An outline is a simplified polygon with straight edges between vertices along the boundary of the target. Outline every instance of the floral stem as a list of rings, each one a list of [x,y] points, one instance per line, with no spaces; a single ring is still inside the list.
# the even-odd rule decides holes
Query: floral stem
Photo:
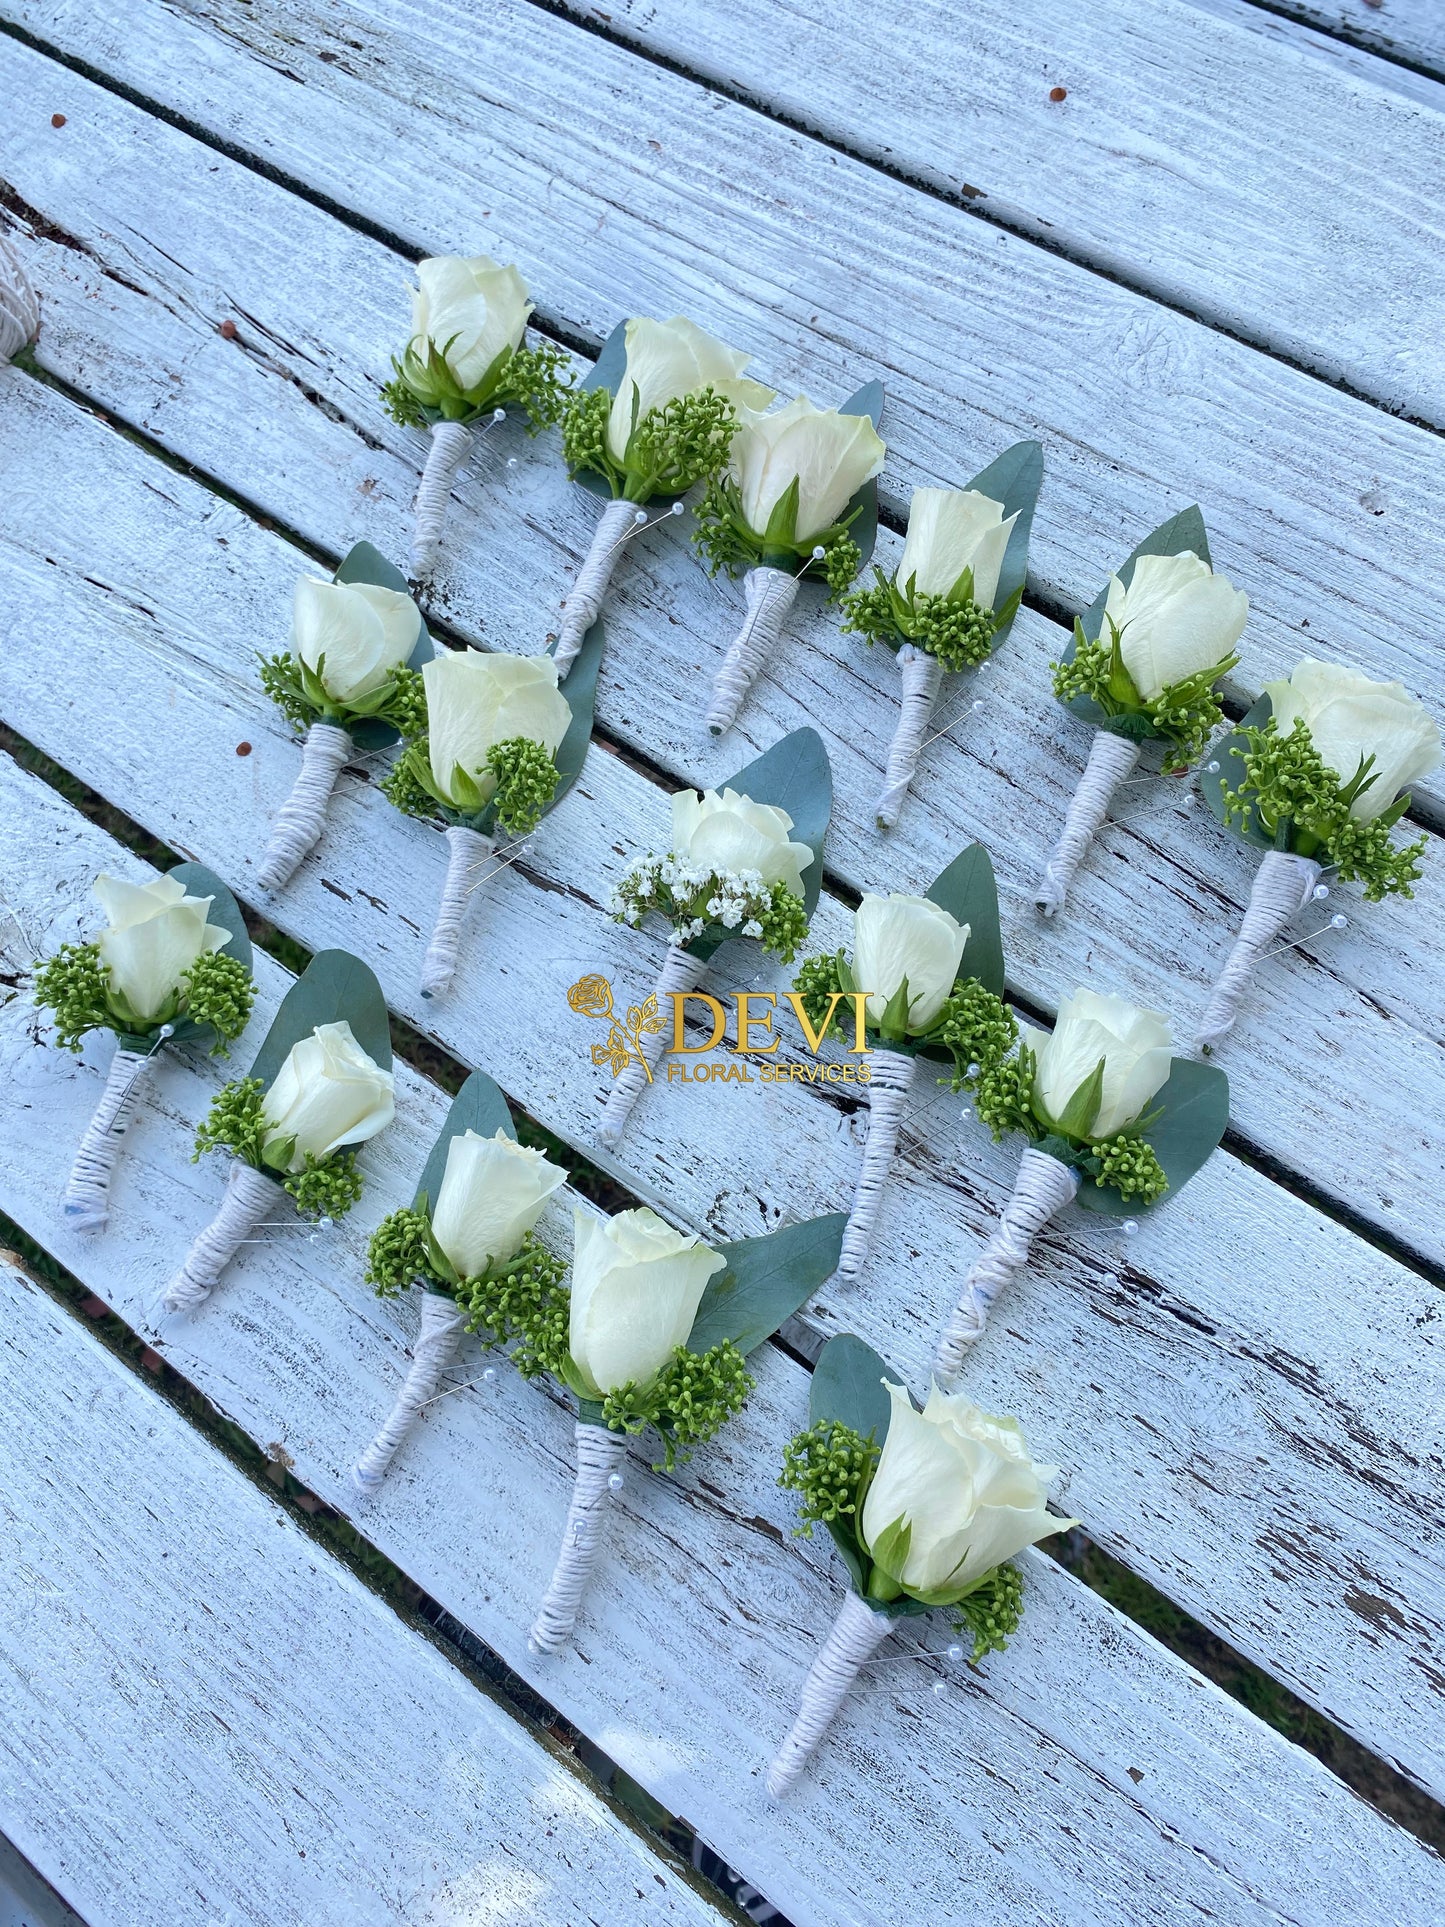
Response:
[[[1036,904],[1046,917],[1053,917],[1061,909],[1082,857],[1105,819],[1114,792],[1134,768],[1140,753],[1138,744],[1112,732],[1100,729],[1095,735],[1086,767],[1069,805],[1062,833],[1048,862],[1036,892]]]
[[[430,943],[423,963],[420,982],[421,994],[428,999],[445,993],[450,988],[456,969],[462,924],[469,902],[482,880],[482,867],[493,855],[496,839],[457,824],[447,827],[448,861],[446,876]]]
[[[1031,1146],[1024,1150],[1014,1189],[985,1248],[970,1268],[958,1301],[938,1344],[933,1375],[945,1385],[958,1376],[965,1353],[980,1338],[996,1295],[1027,1262],[1033,1238],[1061,1207],[1075,1197],[1080,1182],[1077,1173],[1058,1159]]]
[[[849,1282],[857,1277],[866,1261],[899,1136],[904,1100],[916,1073],[916,1057],[887,1048],[874,1051],[871,1058],[868,1131],[854,1202],[843,1237],[838,1267],[839,1277]]]
[[[662,1027],[637,1039],[634,1053],[610,1089],[597,1134],[604,1145],[615,1145],[625,1129],[631,1110],[645,1085],[651,1082],[651,1071],[663,1053],[665,1039],[668,1034],[667,1007],[670,997],[695,989],[706,974],[707,963],[678,944],[669,948],[654,989]]]
[[[388,1419],[353,1468],[352,1483],[360,1496],[369,1498],[380,1488],[388,1468],[424,1405],[436,1394],[442,1375],[455,1357],[463,1327],[463,1312],[452,1298],[428,1290],[422,1294],[420,1328],[413,1347],[412,1362]]]
[[[107,1224],[109,1187],[122,1140],[138,1102],[151,1055],[120,1047],[114,1053],[103,1091],[77,1151],[64,1194],[64,1212],[68,1223],[77,1230],[98,1231]]]
[[[564,613],[554,657],[559,678],[565,675],[578,654],[587,633],[599,613],[624,544],[637,528],[637,505],[616,498],[607,504],[592,537],[589,549],[564,606]]]
[[[880,828],[895,827],[903,802],[917,772],[925,732],[941,685],[943,669],[938,658],[908,642],[899,647],[896,658],[901,681],[901,705],[899,718],[890,747],[883,789],[875,806],[875,818]]]
[[[580,1420],[575,1428],[578,1465],[558,1560],[528,1640],[534,1652],[557,1654],[570,1642],[580,1606],[598,1556],[602,1516],[609,1494],[608,1481],[627,1454],[626,1435]]]
[[[211,1222],[195,1239],[182,1267],[167,1287],[163,1302],[166,1313],[192,1311],[209,1296],[227,1265],[269,1209],[276,1209],[284,1193],[272,1177],[238,1158],[229,1167],[222,1204]]]
[[[1232,1026],[1262,954],[1288,922],[1310,901],[1321,876],[1321,864],[1306,856],[1272,849],[1264,854],[1253,884],[1249,902],[1232,950],[1216,982],[1195,1038],[1196,1049],[1208,1055]]]
[[[731,727],[747,693],[769,654],[777,647],[785,621],[796,599],[799,578],[784,570],[765,566],[749,570],[745,578],[746,614],[742,626],[734,638],[717,673],[706,720],[708,729],[716,736]]]
[[[416,496],[413,542],[410,554],[410,570],[414,580],[423,581],[431,576],[438,562],[442,527],[456,477],[471,448],[472,432],[461,423],[441,421],[431,425],[431,445]]]
[[[337,777],[352,750],[351,738],[345,728],[319,719],[311,724],[303,745],[301,766],[290,794],[278,813],[256,879],[263,888],[276,890],[288,882],[304,856],[317,842],[323,830],[326,811]]]
[[[822,1736],[839,1711],[859,1671],[890,1630],[889,1616],[870,1607],[860,1596],[850,1590],[805,1679],[794,1724],[771,1762],[767,1776],[768,1791],[776,1800],[792,1790]]]

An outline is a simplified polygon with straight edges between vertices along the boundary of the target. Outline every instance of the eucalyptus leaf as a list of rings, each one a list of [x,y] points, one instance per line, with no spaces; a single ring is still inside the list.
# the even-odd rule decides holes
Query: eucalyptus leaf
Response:
[[[1164,1114],[1142,1134],[1154,1151],[1169,1182],[1169,1189],[1158,1202],[1165,1205],[1202,1166],[1219,1144],[1229,1123],[1229,1090],[1227,1077],[1219,1067],[1183,1058],[1174,1058],[1170,1076],[1153,1102]],[[1144,1208],[1137,1199],[1125,1201],[1114,1186],[1100,1186],[1085,1177],[1078,1194],[1079,1205],[1105,1215],[1120,1217],[1136,1216]]]
[[[415,1209],[423,1196],[434,1203],[440,1193],[452,1141],[471,1131],[484,1138],[493,1138],[500,1131],[515,1140],[516,1131],[506,1099],[494,1082],[482,1071],[473,1071],[452,1101],[442,1129],[426,1160],[413,1203]]]
[[[1001,609],[1025,586],[1032,523],[1043,478],[1043,451],[1040,442],[1029,440],[1017,442],[972,478],[964,487],[981,493],[1001,504],[1005,519],[1017,512],[1018,519],[1009,535],[992,606]],[[1013,625],[1013,615],[996,632],[992,646],[996,648],[1004,641]]]
[[[626,331],[628,323],[625,319],[618,323],[607,338],[594,365],[579,385],[583,392],[602,388],[614,396],[618,393],[626,368]],[[604,477],[589,469],[582,469],[572,479],[606,504],[613,499],[611,487]]]
[[[841,520],[856,511],[856,515],[848,527],[848,534],[860,551],[860,569],[868,564],[874,551],[878,522],[878,484],[875,476],[864,483],[851,499]],[[882,382],[875,380],[865,384],[839,408],[840,414],[868,416],[876,432],[879,427],[885,396]]]
[[[1200,789],[1215,816],[1243,841],[1263,849],[1274,849],[1274,837],[1259,824],[1256,809],[1251,805],[1242,825],[1238,816],[1226,817],[1224,797],[1225,786],[1236,790],[1244,779],[1247,743],[1243,732],[1250,728],[1262,728],[1273,715],[1272,700],[1268,694],[1262,694],[1233,732],[1214,747],[1208,761],[1219,765],[1212,773],[1207,767],[1200,774]]]
[[[382,587],[406,595],[411,595],[411,586],[404,574],[392,564],[370,542],[360,541],[352,547],[335,572],[334,580],[339,583],[359,583]],[[370,751],[385,747],[399,740],[396,728],[374,718],[357,717],[349,720],[346,727],[357,748]],[[425,623],[421,621],[418,628],[418,639],[406,665],[417,672],[433,655],[433,644]]]
[[[963,973],[1000,997],[1004,991],[1005,971],[996,880],[990,856],[982,844],[974,842],[953,860],[928,888],[924,895],[970,928],[962,962]]]
[[[833,1419],[866,1439],[870,1434],[880,1449],[887,1438],[893,1403],[882,1381],[903,1385],[903,1377],[858,1337],[847,1333],[834,1336],[823,1347],[812,1375],[809,1406],[809,1425]]]
[[[554,757],[559,773],[559,781],[548,810],[555,808],[576,781],[585,760],[592,733],[596,686],[606,640],[603,619],[599,616],[587,631],[574,661],[558,687],[572,710],[572,720]],[[555,652],[555,642],[549,646],[548,654]]]
[[[764,754],[715,787],[743,793],[755,802],[770,804],[785,810],[792,820],[792,838],[808,844],[814,853],[802,876],[805,909],[810,919],[818,902],[822,877],[822,851],[831,815],[833,797],[831,768],[824,743],[816,731],[806,725],[781,739]],[[690,954],[706,959],[712,956],[731,933],[708,931],[686,946]]]
[[[1135,563],[1143,556],[1166,556],[1192,551],[1207,563],[1212,564],[1202,512],[1196,505],[1181,511],[1161,524],[1140,542],[1116,572],[1126,589],[1132,584]],[[1110,585],[1107,581],[1080,620],[1086,640],[1097,641],[1102,627]],[[1081,694],[1063,705],[1097,727],[1107,720],[1098,704]],[[1074,660],[1076,641],[1072,636],[1062,656],[1065,663]]]
[[[334,949],[319,952],[284,997],[249,1074],[268,1091],[293,1047],[324,1023],[347,1022],[356,1041],[382,1070],[390,1069],[392,1061],[388,1014],[380,987],[370,968],[348,952]]]
[[[716,1246],[727,1267],[708,1282],[687,1342],[689,1350],[699,1355],[728,1339],[745,1355],[769,1338],[836,1270],[847,1213],[831,1213],[780,1229],[773,1233]]]

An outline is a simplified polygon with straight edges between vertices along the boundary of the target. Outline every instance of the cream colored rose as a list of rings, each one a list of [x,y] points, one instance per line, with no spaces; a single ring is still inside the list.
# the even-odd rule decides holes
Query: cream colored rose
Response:
[[[568,1349],[584,1381],[597,1398],[630,1384],[646,1388],[689,1336],[709,1277],[725,1267],[725,1259],[695,1238],[677,1232],[645,1206],[606,1219],[578,1210],[574,1214],[574,1247]]]
[[[609,417],[607,440],[610,455],[622,463],[633,430],[635,398],[637,423],[677,399],[711,388],[720,396],[758,410],[765,409],[774,398],[774,391],[742,376],[750,356],[730,348],[680,315],[664,323],[641,317],[628,320],[625,331],[626,364]]]
[[[1061,1005],[1052,1034],[1020,1025],[1022,1042],[1037,1053],[1035,1095],[1052,1120],[1060,1121],[1072,1095],[1092,1076],[1101,1059],[1104,1064],[1101,1098],[1094,1120],[1086,1120],[1079,1134],[1096,1139],[1109,1137],[1138,1117],[1170,1076],[1173,1044],[1167,1020],[1157,1013],[1134,1006],[1123,998],[1082,988]]]
[[[421,615],[410,596],[374,584],[336,582],[304,577],[297,583],[293,600],[293,642],[297,655],[321,680],[330,696],[340,704],[350,704],[381,689],[398,668],[406,663],[415,647],[421,627]]]
[[[266,1129],[262,1151],[266,1162],[279,1169],[285,1151],[284,1168],[294,1173],[304,1169],[308,1154],[320,1159],[343,1146],[359,1144],[380,1132],[394,1117],[392,1072],[381,1069],[355,1040],[349,1024],[343,1021],[322,1025],[294,1045],[262,1101]]]
[[[802,395],[779,410],[765,415],[745,406],[739,407],[740,427],[730,449],[730,472],[738,489],[745,521],[757,535],[765,532],[772,510],[797,477],[799,486],[795,539],[802,543],[836,523],[861,485],[882,470],[886,449],[868,417],[817,408]]]
[[[679,861],[703,871],[732,875],[755,870],[766,884],[784,884],[796,897],[803,895],[802,872],[814,860],[810,845],[789,840],[792,818],[777,806],[758,803],[728,788],[721,793],[709,790],[701,795],[691,790],[675,793],[672,799],[673,826],[672,853]]]
[[[542,1152],[522,1146],[502,1130],[488,1139],[470,1130],[451,1140],[443,1180],[431,1209],[432,1231],[439,1246],[461,1278],[477,1277],[492,1263],[511,1259],[538,1221],[551,1195],[565,1180],[565,1172],[549,1162]]]
[[[883,1380],[893,1405],[882,1455],[864,1501],[860,1537],[876,1560],[879,1543],[892,1526],[909,1528],[906,1556],[898,1559],[895,1547],[880,1564],[893,1582],[915,1595],[955,1597],[1030,1544],[1079,1522],[1049,1515],[1044,1500],[1057,1468],[1033,1463],[1016,1419],[988,1415],[960,1394],[947,1394],[934,1384],[922,1414],[915,1411],[906,1391]]]
[[[413,294],[413,348],[425,359],[427,342],[432,343],[443,356],[460,390],[475,389],[498,356],[521,345],[532,308],[525,283],[514,266],[503,267],[486,255],[475,257],[446,256],[423,259],[416,268],[419,286]]]
[[[231,941],[229,931],[207,923],[207,912],[214,898],[191,898],[181,883],[165,876],[138,886],[102,873],[93,886],[109,924],[96,940],[111,990],[140,1024],[162,1020],[175,1006],[180,982],[201,955],[217,951]]]
[[[1127,591],[1118,575],[1111,578],[1101,634],[1108,639],[1111,621],[1119,627],[1122,658],[1142,698],[1154,702],[1163,690],[1227,659],[1245,627],[1249,599],[1191,550],[1170,556],[1144,556],[1137,558]]]
[[[911,577],[916,594],[948,596],[966,569],[973,570],[973,602],[992,611],[1005,552],[1018,514],[1004,518],[1002,505],[976,490],[918,488],[912,495],[905,547],[894,578],[900,589],[906,590]]]
[[[855,913],[852,973],[858,990],[868,993],[867,1013],[870,1024],[879,1024],[888,1003],[906,979],[909,997],[908,1032],[921,1034],[935,1021],[956,980],[969,933],[949,912],[927,898],[895,893],[888,896],[865,895]]]
[[[486,768],[488,754],[497,743],[520,737],[532,740],[554,755],[571,722],[571,710],[559,690],[555,662],[548,656],[520,657],[466,649],[440,652],[422,669],[427,704],[429,764],[436,785],[456,807],[467,808],[470,800],[455,782],[457,768],[479,788],[484,803],[494,793],[497,780]]]
[[[1303,721],[1321,758],[1346,783],[1356,775],[1363,759],[1373,755],[1372,779],[1351,804],[1351,816],[1364,821],[1376,819],[1408,784],[1437,767],[1441,760],[1441,733],[1428,711],[1397,682],[1376,682],[1348,668],[1304,657],[1288,680],[1266,684],[1279,734],[1288,736],[1297,721]]]

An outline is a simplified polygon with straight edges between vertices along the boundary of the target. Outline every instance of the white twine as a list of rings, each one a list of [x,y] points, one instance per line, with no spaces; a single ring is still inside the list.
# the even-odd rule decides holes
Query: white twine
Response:
[[[321,836],[329,800],[337,778],[352,749],[351,739],[346,729],[320,719],[311,724],[303,746],[301,766],[290,794],[276,816],[258,874],[258,883],[265,889],[275,889],[287,884],[300,862]]]
[[[413,1347],[412,1362],[387,1420],[353,1468],[352,1481],[358,1495],[367,1499],[379,1489],[393,1458],[408,1435],[423,1406],[435,1396],[443,1374],[456,1355],[463,1327],[463,1312],[452,1298],[427,1290],[422,1295],[420,1328]]]
[[[108,1193],[122,1138],[132,1118],[153,1053],[117,1048],[111,1061],[104,1089],[83,1135],[64,1192],[63,1207],[66,1220],[75,1229],[88,1232],[103,1229],[108,1220]]]
[[[606,505],[574,584],[566,600],[560,632],[554,656],[559,678],[565,675],[578,654],[586,634],[599,613],[623,546],[638,526],[636,505],[616,498]]]
[[[883,1194],[897,1146],[905,1096],[914,1080],[917,1057],[885,1048],[874,1051],[870,1057],[869,1122],[855,1198],[842,1241],[837,1271],[840,1278],[849,1283],[857,1278],[867,1258]]]
[[[1312,898],[1321,874],[1321,865],[1312,859],[1286,852],[1270,851],[1264,855],[1253,884],[1248,905],[1231,952],[1215,984],[1194,1041],[1196,1049],[1208,1054],[1223,1038],[1233,1025],[1244,995],[1263,953],[1284,927]]]
[[[799,577],[766,565],[748,571],[744,581],[746,612],[743,624],[733,640],[716,675],[706,722],[712,734],[720,734],[733,724],[743,700],[770,652],[777,646],[785,622],[797,596]]]
[[[277,1207],[281,1189],[272,1177],[238,1158],[230,1165],[221,1206],[210,1224],[196,1237],[182,1267],[168,1285],[162,1304],[167,1313],[191,1311],[206,1299],[219,1280],[221,1272],[259,1224],[267,1210]]]
[[[892,828],[896,824],[906,795],[917,772],[926,729],[941,686],[943,669],[940,659],[908,642],[899,647],[896,658],[901,681],[901,705],[899,718],[890,747],[883,788],[875,806],[875,818],[880,828]]]
[[[431,445],[415,499],[413,543],[410,554],[410,568],[413,579],[422,580],[432,575],[439,557],[441,532],[453,485],[459,470],[471,450],[472,434],[468,427],[456,422],[438,422],[431,426]]]
[[[422,997],[431,998],[449,990],[456,969],[461,928],[467,907],[483,879],[483,868],[495,850],[495,838],[456,824],[447,828],[448,864],[444,886],[431,938],[422,967],[420,985]]]
[[[850,1590],[803,1683],[796,1720],[769,1766],[766,1782],[769,1795],[779,1800],[795,1786],[825,1730],[839,1711],[858,1673],[890,1630],[890,1617],[870,1607],[858,1594]]]
[[[646,1060],[647,1071],[635,1055],[612,1084],[598,1128],[598,1137],[604,1145],[615,1145],[623,1133],[634,1104],[663,1053],[674,1024],[671,996],[695,989],[706,975],[707,963],[680,945],[670,945],[654,989],[661,1026],[657,1032],[644,1033],[638,1044]]]
[[[1076,1172],[1059,1160],[1030,1146],[1024,1150],[1014,1189],[989,1240],[967,1275],[961,1295],[938,1344],[933,1375],[945,1385],[958,1376],[966,1352],[981,1336],[996,1295],[1026,1263],[1034,1236],[1077,1193],[1079,1181]]]
[[[1036,904],[1046,917],[1053,917],[1061,909],[1081,859],[1104,820],[1114,792],[1134,768],[1140,753],[1139,745],[1109,731],[1099,730],[1095,735],[1085,769],[1069,805],[1063,829],[1036,892]]]
[[[626,1435],[578,1420],[575,1430],[578,1465],[557,1564],[530,1634],[528,1643],[536,1653],[557,1654],[570,1642],[577,1615],[598,1554],[602,1516],[609,1494],[609,1480],[627,1454]]]
[[[9,362],[38,334],[40,319],[38,298],[16,251],[4,235],[0,233],[0,361]]]

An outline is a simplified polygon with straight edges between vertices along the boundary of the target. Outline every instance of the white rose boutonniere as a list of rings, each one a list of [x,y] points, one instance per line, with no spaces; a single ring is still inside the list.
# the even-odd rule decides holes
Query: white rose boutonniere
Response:
[[[871,553],[876,530],[876,481],[887,451],[876,429],[883,403],[882,385],[873,382],[839,409],[818,408],[803,395],[770,414],[742,405],[726,469],[712,478],[699,510],[695,539],[711,571],[745,572],[746,617],[717,674],[706,723],[715,735],[730,727],[758,671],[776,648],[804,575],[823,579],[833,597],[841,596]]]
[[[1230,1029],[1259,962],[1293,916],[1328,889],[1320,880],[1326,868],[1363,885],[1367,901],[1412,894],[1427,839],[1395,845],[1390,832],[1411,804],[1405,786],[1439,766],[1442,752],[1440,729],[1427,710],[1397,682],[1379,683],[1345,667],[1305,657],[1287,680],[1272,681],[1236,731],[1220,744],[1204,775],[1203,789],[1216,815],[1242,840],[1264,851],[1238,935],[1211,997],[1195,1041],[1202,1051],[1212,1052]],[[1348,919],[1338,911],[1331,921],[1342,928]]]
[[[1144,741],[1163,742],[1165,770],[1179,771],[1200,754],[1221,716],[1216,684],[1239,660],[1234,650],[1248,619],[1248,598],[1212,568],[1202,514],[1191,507],[1147,536],[1076,625],[1068,656],[1054,667],[1054,689],[1059,702],[1096,727],[1088,762],[1070,804],[1063,829],[1036,891],[1037,906],[1049,918],[1059,913],[1084,854],[1106,816],[1115,791],[1135,767]]]

